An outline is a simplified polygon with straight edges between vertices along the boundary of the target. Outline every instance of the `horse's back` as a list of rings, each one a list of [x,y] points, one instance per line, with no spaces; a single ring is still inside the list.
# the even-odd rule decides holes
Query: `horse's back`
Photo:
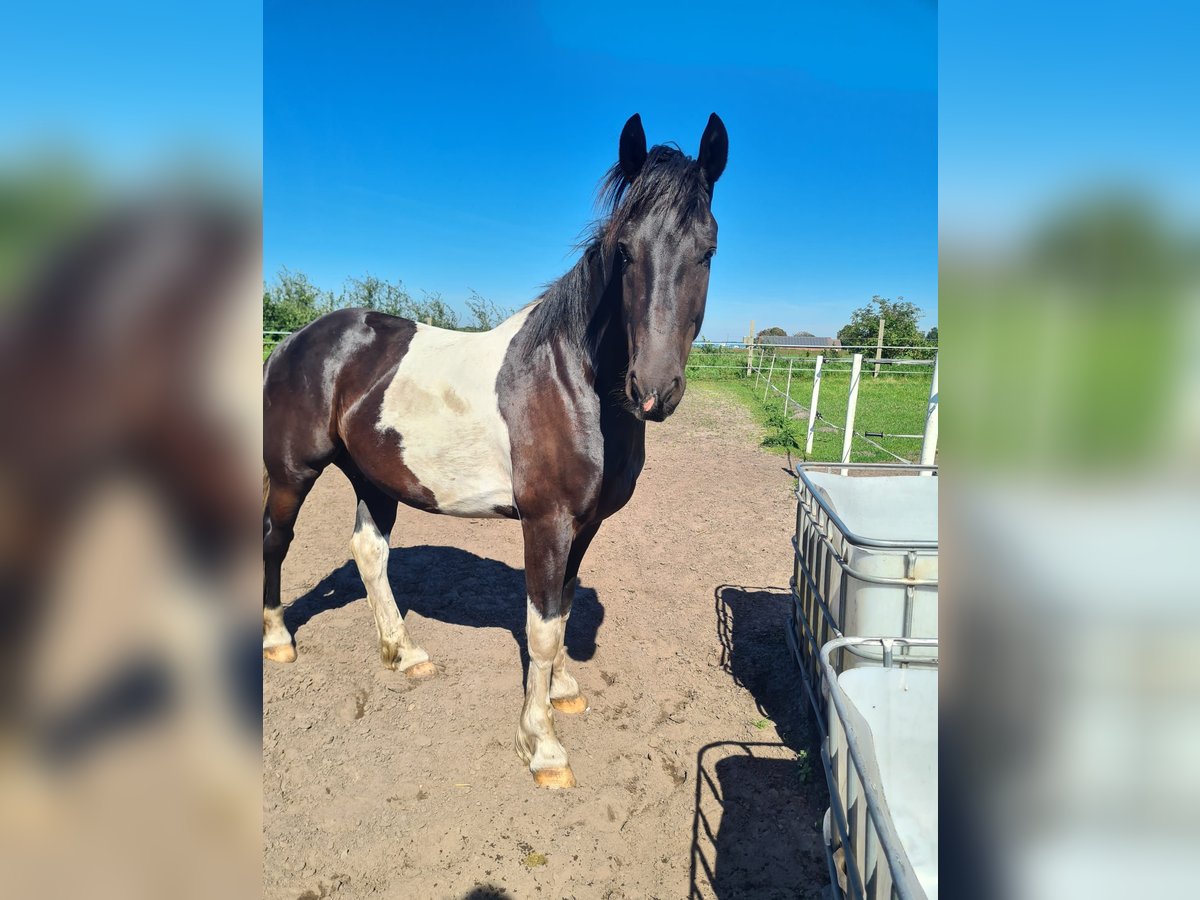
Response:
[[[415,322],[365,309],[341,309],[322,316],[281,341],[264,365],[264,457],[271,477],[281,477],[286,470],[322,469],[342,447],[342,421],[347,410],[397,365],[416,331]]]
[[[445,330],[370,311],[342,310],[325,315],[288,338],[269,359],[264,374],[264,441],[268,461],[301,459],[314,469],[344,452],[347,461],[370,481],[403,502],[423,509],[461,516],[490,517],[514,515],[510,437],[497,396],[497,377],[513,339],[528,314],[524,310],[490,332],[468,333]]]

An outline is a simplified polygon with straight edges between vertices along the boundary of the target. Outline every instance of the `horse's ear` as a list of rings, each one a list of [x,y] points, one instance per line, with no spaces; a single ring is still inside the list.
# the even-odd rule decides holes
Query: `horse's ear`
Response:
[[[645,135],[639,114],[634,113],[626,123],[621,134],[619,148],[619,164],[622,172],[628,181],[632,182],[640,172],[647,157],[647,151]]]
[[[716,113],[712,113],[701,139],[698,158],[699,164],[706,177],[710,190],[720,177],[726,166],[728,151],[728,135],[723,122]]]

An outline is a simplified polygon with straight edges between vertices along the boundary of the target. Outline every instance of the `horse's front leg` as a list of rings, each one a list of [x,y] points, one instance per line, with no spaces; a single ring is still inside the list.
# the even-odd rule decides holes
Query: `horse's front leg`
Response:
[[[560,647],[553,664],[550,693],[551,702],[556,711],[571,714],[578,714],[586,711],[588,704],[575,679],[566,669],[566,654],[565,641]],[[562,612],[564,635],[578,583],[577,575],[584,556],[601,523],[595,522],[580,528],[572,543],[568,557],[562,599]]]
[[[550,703],[556,711],[569,714],[577,714],[585,712],[588,704],[575,679],[566,669],[567,653],[564,639],[560,642],[552,666],[550,689]],[[571,576],[563,588],[560,610],[561,628],[564,635],[569,619],[573,600],[579,579]]]
[[[516,749],[523,761],[527,763],[538,786],[557,788],[574,787],[576,783],[564,749],[556,736],[550,699],[552,671],[563,645],[566,619],[563,613],[563,590],[568,558],[574,535],[574,524],[569,516],[558,514],[523,521],[527,591],[527,616],[526,625],[529,662],[524,703],[516,734]]]

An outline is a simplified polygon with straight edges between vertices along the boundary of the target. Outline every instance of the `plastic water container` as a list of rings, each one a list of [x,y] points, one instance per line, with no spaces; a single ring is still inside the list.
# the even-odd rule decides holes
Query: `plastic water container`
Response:
[[[824,599],[833,620],[833,631],[847,635],[925,637],[938,637],[938,478],[907,475],[857,476],[815,471],[804,474],[828,511],[826,531],[840,561],[833,564],[840,570],[831,578]],[[858,664],[854,659],[847,659],[851,667]]]
[[[922,649],[936,654],[936,646],[908,646],[909,656],[894,656],[895,647],[885,655],[890,665],[880,666],[873,659],[884,656],[883,641],[850,637],[831,642],[822,653],[822,663],[829,686],[828,741],[824,757],[830,786],[831,806],[825,835],[835,889],[851,897],[938,897],[938,674],[935,666],[900,663]],[[862,655],[864,663],[837,673],[829,658],[841,647],[846,658]]]

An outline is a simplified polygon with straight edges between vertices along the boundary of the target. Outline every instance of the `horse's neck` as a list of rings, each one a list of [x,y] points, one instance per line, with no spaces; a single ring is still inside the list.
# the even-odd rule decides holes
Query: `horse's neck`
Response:
[[[619,279],[607,286],[592,324],[597,332],[596,339],[590,344],[594,348],[592,362],[596,389],[603,405],[623,406],[625,379],[629,364],[628,348],[622,317],[621,283]]]
[[[577,343],[564,341],[559,348],[563,355],[576,361],[580,375],[595,391],[605,412],[629,415],[624,409],[625,379],[629,364],[628,347],[622,315],[622,280],[605,271],[603,257],[589,249],[576,265],[580,289],[586,292],[589,319],[584,339]],[[629,416],[632,422],[638,421]]]

